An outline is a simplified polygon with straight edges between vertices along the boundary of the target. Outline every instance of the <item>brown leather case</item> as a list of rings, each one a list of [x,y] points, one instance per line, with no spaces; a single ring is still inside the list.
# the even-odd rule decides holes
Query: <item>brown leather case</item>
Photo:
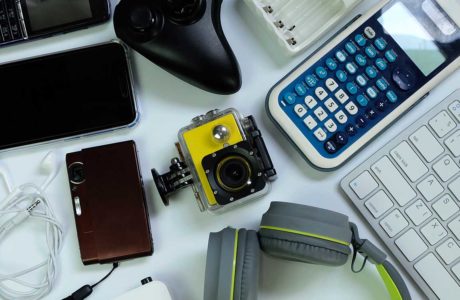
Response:
[[[153,253],[153,243],[150,231],[149,219],[141,175],[139,170],[136,147],[134,141],[128,141],[120,143],[85,149],[79,152],[67,154],[66,159],[73,205],[81,256],[83,264],[108,263],[126,259],[150,255]],[[70,165],[83,163],[83,172],[85,180],[79,184],[72,182],[69,170]]]

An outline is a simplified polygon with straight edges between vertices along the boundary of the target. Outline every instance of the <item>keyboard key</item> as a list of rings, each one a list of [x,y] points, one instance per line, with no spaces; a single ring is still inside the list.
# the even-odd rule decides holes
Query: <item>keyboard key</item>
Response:
[[[460,240],[460,216],[457,216],[455,219],[448,224],[449,229],[450,229],[457,239],[458,240]]]
[[[304,124],[311,130],[313,130],[317,125],[317,123],[312,116],[308,115],[310,116],[306,116],[308,117],[304,119]]]
[[[391,49],[385,52],[385,56],[388,61],[388,62],[392,63],[392,62],[396,61],[398,55],[396,53],[393,49]]]
[[[339,86],[335,80],[331,78],[330,78],[326,80],[326,86],[329,90],[330,91],[332,92],[336,90]]]
[[[357,56],[356,54],[355,60],[358,65],[362,67],[366,65],[367,64],[367,60],[366,57],[360,54],[358,54]]]
[[[336,73],[336,75],[337,79],[341,82],[345,82],[347,79],[347,74],[346,72],[342,70],[338,70]]]
[[[377,86],[379,90],[384,91],[388,88],[389,84],[388,83],[384,78],[381,78],[376,81],[376,86]]]
[[[367,38],[372,39],[376,36],[376,34],[373,28],[369,26],[367,26],[364,30],[364,32],[367,37]]]
[[[300,96],[304,96],[307,92],[307,90],[305,86],[301,83],[300,83],[296,85],[295,88],[296,93]]]
[[[395,92],[390,90],[386,94],[387,99],[392,103],[393,103],[397,102],[398,98]]]
[[[331,113],[337,110],[339,106],[337,104],[332,98],[327,99],[324,103],[324,104],[326,107]]]
[[[358,95],[356,99],[359,105],[363,107],[367,106],[368,104],[368,99],[363,95]]]
[[[371,45],[367,47],[366,47],[365,51],[366,55],[370,58],[374,58],[377,54],[377,52],[375,48]]]
[[[447,155],[443,157],[436,163],[433,166],[434,171],[438,174],[442,181],[446,182],[447,181],[460,171],[460,169],[454,161],[449,155]]]
[[[361,200],[365,198],[373,191],[378,187],[377,183],[368,171],[365,171],[358,176],[358,177],[353,180],[349,184],[351,188]]]
[[[313,108],[317,105],[317,101],[311,96],[307,96],[305,99],[305,103],[308,107],[308,108],[312,109]]]
[[[452,271],[456,276],[460,281],[460,262],[458,263],[452,268]]]
[[[349,98],[349,97],[341,88],[339,91],[335,93],[335,97],[338,99],[341,104],[344,104]]]
[[[295,103],[296,99],[296,94],[292,93],[286,93],[283,98],[286,103],[290,105]]]
[[[434,245],[447,235],[447,232],[441,224],[437,219],[433,219],[420,230],[421,232],[425,237],[431,245]]]
[[[423,202],[424,201],[418,200],[411,204],[405,211],[406,213],[414,224],[417,226],[419,225],[432,216],[432,213]]]
[[[347,83],[346,87],[348,92],[353,95],[357,93],[358,92],[358,88],[357,87],[354,83],[350,82],[348,83]]]
[[[451,238],[448,239],[436,249],[436,250],[446,264],[449,264],[456,260],[456,259],[460,257],[460,248],[455,241]]]
[[[454,116],[457,120],[458,121],[460,122],[460,101],[457,101],[457,100],[453,102],[449,105],[449,110]]]
[[[387,44],[386,40],[383,38],[379,38],[375,40],[374,44],[378,50],[382,51],[383,50],[386,48]]]
[[[371,66],[368,66],[365,71],[368,77],[372,79],[376,77],[377,77],[378,72],[375,67]]]
[[[445,140],[445,144],[455,157],[456,157],[460,156],[460,130],[457,131]]]
[[[347,44],[346,42],[345,48],[348,53],[352,55],[356,53],[357,52],[357,48],[356,47],[352,42],[348,42]]]
[[[383,190],[380,190],[368,200],[365,203],[365,205],[375,218],[378,218],[388,211],[394,205],[393,203]]]
[[[444,150],[440,143],[437,140],[431,133],[426,126],[422,126],[422,127],[409,137],[410,140],[418,151],[420,152],[427,162],[431,162],[444,152]]]
[[[367,42],[367,41],[363,35],[361,34],[359,34],[355,36],[355,42],[361,47],[365,46]]]
[[[441,218],[442,220],[446,220],[448,219],[457,212],[459,211],[459,207],[458,206],[451,197],[450,195],[444,195],[444,196],[440,198],[437,202],[433,204],[433,208],[438,214]]]
[[[399,210],[394,210],[388,215],[380,221],[380,223],[381,227],[385,230],[389,237],[393,237],[395,236],[408,226],[409,224],[402,214],[401,214]]]
[[[327,71],[324,67],[320,66],[321,67],[317,67],[315,71],[316,75],[321,79],[323,79],[327,77]]]
[[[350,62],[345,65],[346,70],[351,74],[355,74],[357,71],[358,70],[356,65],[355,64]]]
[[[321,128],[317,128],[319,129],[315,130],[314,134],[316,138],[320,141],[325,141],[327,137],[327,136],[323,129]]]
[[[395,240],[395,242],[398,247],[405,256],[408,261],[413,261],[425,252],[428,248],[424,241],[419,236],[414,229],[409,229],[408,231]]]
[[[322,107],[318,107],[314,112],[314,113],[319,120],[320,121],[322,121],[327,118],[328,114],[326,112]]]
[[[358,109],[356,105],[357,104],[355,104],[351,101],[350,102],[349,101],[345,107],[345,108],[348,112],[351,115],[356,115],[358,113]]]
[[[320,87],[319,87],[315,89],[315,94],[319,99],[320,100],[324,100],[328,95],[328,94],[324,88]]]
[[[412,149],[406,141],[401,143],[390,152],[392,157],[403,171],[409,178],[413,183],[419,179],[428,172],[428,169],[418,156]]]
[[[367,85],[367,81],[364,76],[360,75],[359,74],[356,78],[356,82],[362,87],[366,86]]]
[[[429,175],[429,176],[422,180],[417,186],[418,189],[425,199],[429,202],[431,201],[439,195],[444,191],[443,187],[439,182],[433,175]]]
[[[326,60],[326,64],[329,69],[329,70],[333,71],[337,68],[337,64],[332,58],[329,58]]]
[[[337,51],[335,55],[336,57],[339,61],[340,62],[345,62],[346,60],[346,56],[344,52],[342,51]]]
[[[398,203],[401,206],[403,206],[411,200],[417,195],[414,191],[404,178],[392,163],[387,156],[385,156],[370,167],[374,173],[383,184]]]
[[[367,94],[370,98],[375,99],[377,96],[377,92],[373,87],[369,87],[366,91]]]
[[[337,130],[337,126],[333,120],[332,119],[328,119],[330,120],[327,120],[324,124],[327,130],[332,133],[336,131]]]
[[[301,104],[297,104],[296,106],[295,104],[294,110],[298,117],[302,118],[307,112],[306,108],[302,105]]]
[[[415,264],[414,267],[423,279],[430,287],[439,299],[456,299],[460,293],[460,287],[443,266],[435,256],[434,254],[430,253]]]
[[[309,87],[313,87],[316,86],[317,82],[317,80],[314,76],[310,75],[308,75],[305,77],[305,81],[306,83]]]
[[[378,58],[375,63],[375,64],[379,70],[383,71],[387,69],[387,64],[384,59]]]
[[[335,117],[337,121],[341,124],[345,124],[348,120],[348,118],[346,114],[341,110],[335,114]]]
[[[428,122],[431,127],[439,137],[443,137],[456,127],[455,121],[450,118],[446,111],[442,111],[432,119]]]

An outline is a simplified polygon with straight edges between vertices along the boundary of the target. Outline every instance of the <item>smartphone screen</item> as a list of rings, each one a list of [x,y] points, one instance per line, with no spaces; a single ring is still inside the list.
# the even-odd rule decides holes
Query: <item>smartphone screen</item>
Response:
[[[126,53],[124,47],[118,43],[109,43],[3,65],[0,66],[0,80],[2,87],[0,110],[0,150],[35,143],[90,133],[114,128],[130,126],[137,120],[136,104],[133,93],[130,73]]]

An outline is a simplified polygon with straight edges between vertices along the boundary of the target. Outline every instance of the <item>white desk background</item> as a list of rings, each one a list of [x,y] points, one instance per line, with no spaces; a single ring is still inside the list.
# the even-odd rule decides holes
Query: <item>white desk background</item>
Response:
[[[309,166],[268,118],[263,104],[269,88],[292,69],[326,38],[297,57],[287,57],[266,33],[265,28],[255,19],[241,0],[225,0],[222,9],[222,22],[225,33],[239,61],[244,83],[238,93],[228,96],[210,94],[185,83],[159,68],[137,53],[132,53],[137,94],[141,105],[141,118],[139,124],[132,129],[25,149],[1,153],[0,160],[10,171],[16,184],[32,181],[39,183],[45,178],[38,171],[39,162],[49,150],[55,150],[60,158],[60,173],[47,192],[65,231],[65,235],[55,287],[45,299],[62,299],[83,285],[95,283],[109,271],[111,265],[84,266],[81,262],[64,160],[65,154],[84,148],[132,139],[137,143],[142,173],[145,184],[155,251],[153,256],[122,262],[119,268],[102,284],[96,288],[89,299],[110,299],[140,285],[140,280],[148,276],[166,282],[174,300],[189,300],[202,299],[208,233],[229,226],[257,229],[262,214],[268,209],[270,201],[289,201],[311,205],[338,211],[347,215],[359,226],[361,234],[384,247],[358,212],[338,189],[338,182],[350,171],[407,126],[453,91],[460,86],[460,70],[455,73],[405,116],[339,170],[327,173],[318,171]],[[153,184],[150,171],[153,166],[162,172],[168,170],[170,158],[176,155],[174,144],[179,129],[188,124],[193,117],[214,108],[235,107],[244,114],[253,114],[260,126],[278,174],[269,194],[246,205],[216,216],[198,211],[191,189],[184,190],[174,196],[169,207],[163,205]],[[388,294],[374,267],[370,263],[359,275],[350,272],[350,260],[342,267],[326,267],[284,261],[264,256],[260,271],[259,299],[271,300],[316,299],[389,299]],[[0,49],[0,63],[70,48],[107,41],[115,37],[111,21],[100,26],[55,37]],[[40,260],[45,253],[44,226],[24,225],[0,246],[0,274],[12,271]],[[339,28],[355,15],[366,11],[377,0],[366,0],[344,19]],[[414,299],[424,299],[423,295],[407,274],[403,274]],[[6,189],[0,184],[0,195],[4,195]]]

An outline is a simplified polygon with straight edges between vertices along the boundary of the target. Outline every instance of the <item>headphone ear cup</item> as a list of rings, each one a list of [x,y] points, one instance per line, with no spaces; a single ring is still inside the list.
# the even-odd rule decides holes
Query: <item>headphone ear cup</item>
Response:
[[[257,235],[255,231],[242,229],[238,230],[231,228],[226,228],[221,231],[216,233],[211,233],[209,237],[206,267],[204,294],[204,300],[228,299],[235,300],[256,300],[257,298],[259,265],[260,261],[260,250]]]
[[[272,202],[269,209],[263,216],[259,233],[259,240],[262,250],[267,254],[289,260],[315,264],[319,264],[335,266],[342,265],[346,262],[351,252],[349,245],[352,237],[352,233],[349,226],[348,217],[342,214],[318,208],[297,204],[281,202]]]

